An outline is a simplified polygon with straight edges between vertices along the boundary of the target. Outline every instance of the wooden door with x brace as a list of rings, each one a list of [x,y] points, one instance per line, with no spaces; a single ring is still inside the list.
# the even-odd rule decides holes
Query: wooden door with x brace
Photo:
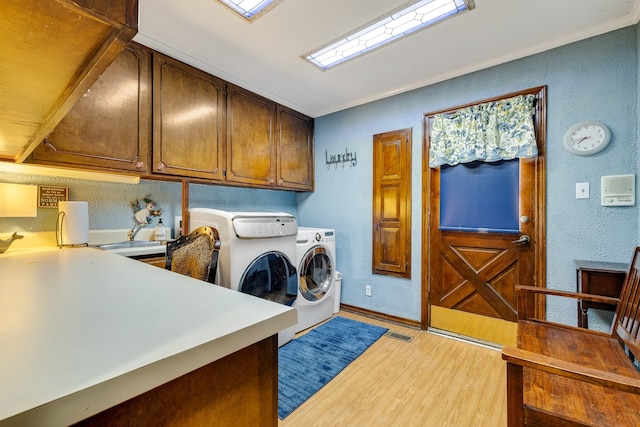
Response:
[[[544,161],[545,121],[545,86],[484,101],[489,102],[519,95],[536,94],[534,121],[539,157],[488,163],[477,162],[449,167],[428,168],[428,158],[423,163],[424,200],[423,239],[427,251],[423,255],[423,294],[422,328],[436,328],[490,342],[509,344],[515,339],[515,324],[517,317],[515,284],[545,286],[545,176]],[[429,154],[429,138],[434,112],[424,115],[425,137],[424,152]],[[460,215],[473,225],[462,230],[446,227],[450,223],[460,221]],[[537,311],[544,313],[544,302],[540,301]],[[488,186],[493,186],[497,191],[485,191]]]

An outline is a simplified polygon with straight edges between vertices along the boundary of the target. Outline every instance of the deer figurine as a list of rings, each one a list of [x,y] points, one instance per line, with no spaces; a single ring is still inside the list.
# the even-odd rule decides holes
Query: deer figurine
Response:
[[[22,239],[24,236],[14,233],[9,239],[5,240],[0,239],[0,253],[4,253],[10,246],[13,242],[13,241],[18,239]]]

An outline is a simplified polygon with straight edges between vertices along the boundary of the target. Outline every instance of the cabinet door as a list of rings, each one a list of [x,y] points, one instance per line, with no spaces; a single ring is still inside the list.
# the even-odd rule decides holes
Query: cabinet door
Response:
[[[148,172],[150,137],[151,103],[151,57],[150,50],[140,45],[131,43],[106,70],[92,87],[84,94],[43,143],[34,150],[32,160],[38,163],[55,164],[65,164],[84,167],[143,172]]]
[[[0,16],[0,158],[22,163],[42,141],[59,123],[86,91],[118,56],[137,32],[138,14],[138,0],[68,0],[60,1],[20,0],[2,2]]]
[[[276,153],[276,146],[274,139],[276,120],[276,103],[236,86],[229,85],[227,100],[228,104],[227,161],[227,180],[233,182],[257,185],[271,186],[275,185]]]
[[[411,279],[411,139],[412,129],[400,130],[374,135],[373,154],[373,192],[372,273],[377,274],[383,274]]]
[[[278,106],[278,136],[277,159],[278,178],[277,186],[297,190],[313,190],[314,167],[313,162],[313,119],[295,111],[282,106]]]
[[[225,125],[225,82],[204,72],[161,54],[154,54],[153,101],[153,173],[220,180],[223,176]]]
[[[165,269],[166,265],[166,260],[165,256],[141,256],[139,257],[132,257],[132,258],[151,265]]]

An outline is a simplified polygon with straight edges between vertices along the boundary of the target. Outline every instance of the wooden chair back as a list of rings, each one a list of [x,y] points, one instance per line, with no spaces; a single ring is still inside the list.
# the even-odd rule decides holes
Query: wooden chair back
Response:
[[[627,352],[631,356],[636,360],[640,360],[640,254],[640,247],[636,247],[621,293],[620,298],[614,318],[613,329],[613,334],[621,343]]]
[[[218,230],[212,227],[207,226],[203,226],[196,229],[187,235],[179,238],[174,241],[167,242],[165,268],[172,271],[211,283],[215,283],[219,254],[219,250],[221,245]]]

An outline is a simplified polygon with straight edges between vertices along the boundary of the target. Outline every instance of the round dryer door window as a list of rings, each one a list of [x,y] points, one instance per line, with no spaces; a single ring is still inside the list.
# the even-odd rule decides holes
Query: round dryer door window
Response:
[[[297,297],[297,273],[296,269],[289,260],[287,256],[280,252],[266,252],[254,260],[249,266],[241,278],[239,288],[241,292],[256,296],[271,301],[291,306]]]
[[[328,292],[332,283],[334,275],[334,268],[330,257],[325,248],[320,246],[316,246],[309,250],[300,262],[299,281],[299,287],[301,295],[308,301],[317,301],[322,299]]]

